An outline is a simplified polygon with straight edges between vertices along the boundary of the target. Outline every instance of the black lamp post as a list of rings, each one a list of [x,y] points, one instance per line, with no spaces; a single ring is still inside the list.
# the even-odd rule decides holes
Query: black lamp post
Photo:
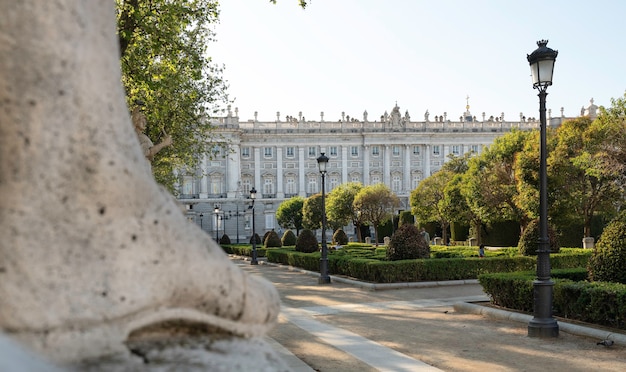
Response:
[[[219,242],[219,215],[220,209],[219,211],[219,206],[216,205],[214,210],[215,218],[216,242],[220,243]]]
[[[537,279],[533,282],[534,296],[534,315],[528,325],[528,337],[557,337],[559,333],[558,323],[552,316],[553,290],[554,283],[550,277],[550,250],[548,233],[547,206],[547,162],[546,123],[546,105],[547,87],[552,85],[553,69],[558,52],[547,47],[548,40],[537,41],[538,48],[526,57],[530,65],[534,88],[539,90],[540,106],[539,110],[540,116],[540,201],[539,236],[537,254]]]
[[[255,221],[255,211],[254,204],[256,197],[257,190],[253,187],[250,191],[250,198],[252,201],[252,256],[251,265],[258,265],[256,245]]]
[[[318,281],[321,284],[326,284],[330,283],[330,278],[328,272],[328,260],[327,256],[328,252],[326,238],[326,224],[325,201],[325,177],[327,170],[327,166],[329,159],[323,151],[317,159],[319,170],[321,174],[322,204],[322,231],[321,240],[322,238],[321,247],[322,249],[320,263],[320,277]]]
[[[200,222],[201,230],[203,230],[203,217],[204,217],[203,213],[200,213],[199,218],[200,216]]]

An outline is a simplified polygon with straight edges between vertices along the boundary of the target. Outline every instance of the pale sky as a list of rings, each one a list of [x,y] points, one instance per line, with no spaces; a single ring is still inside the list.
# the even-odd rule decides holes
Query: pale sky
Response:
[[[366,109],[370,120],[379,120],[384,111],[390,112],[397,102],[403,115],[407,109],[413,121],[422,121],[426,110],[433,116],[447,114],[449,119],[457,120],[464,111],[468,95],[471,113],[477,117],[505,114],[505,120],[518,120],[521,111],[527,117],[539,117],[537,91],[532,88],[527,55],[536,49],[538,40],[549,39],[548,46],[558,51],[552,86],[548,88],[547,107],[558,117],[562,106],[566,116],[577,116],[592,97],[597,105],[610,106],[610,99],[622,97],[626,90],[626,1],[616,0],[579,1],[575,0],[550,1],[546,0],[312,0],[305,10],[298,7],[296,0],[279,0],[275,6],[266,0],[222,0],[220,6],[220,24],[215,27],[217,42],[210,45],[208,53],[216,64],[225,64],[224,78],[229,82],[229,95],[239,109],[240,121],[252,120],[256,110],[260,121],[274,121],[278,110],[283,121],[286,115],[297,116],[300,111],[307,120],[319,120],[321,110],[327,122],[339,119],[342,112],[359,120]]]

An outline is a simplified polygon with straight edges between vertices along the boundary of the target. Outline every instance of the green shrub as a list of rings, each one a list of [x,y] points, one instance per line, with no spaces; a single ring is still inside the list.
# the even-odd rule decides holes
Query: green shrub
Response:
[[[262,238],[262,242],[265,242],[267,238],[270,233],[270,231],[266,231],[263,236]]]
[[[392,237],[386,250],[386,258],[391,261],[422,258],[430,258],[430,248],[428,244],[420,233],[416,226],[412,224],[403,224]]]
[[[258,234],[259,233],[255,233],[254,235],[250,237],[249,243],[252,244],[254,243],[252,242],[256,242],[256,244],[260,244],[263,242]]]
[[[313,232],[309,229],[303,229],[298,236],[296,241],[295,250],[299,252],[308,253],[315,252],[319,250],[318,246],[318,242],[316,237]]]
[[[332,240],[333,244],[344,245],[348,244],[349,240],[345,232],[341,229],[337,229],[333,235]]]
[[[539,236],[539,220],[532,220],[527,226],[520,238],[518,244],[518,248],[521,254],[525,256],[530,256],[537,255],[538,242]],[[550,252],[553,253],[559,253],[560,247],[557,235],[551,225],[548,223],[548,233]]]
[[[272,229],[266,236],[264,243],[265,248],[274,247],[282,247],[282,242],[280,238],[276,232]]]
[[[290,230],[286,230],[283,235],[282,238],[282,245],[285,246],[295,246],[297,239],[294,233]]]
[[[220,239],[219,244],[231,244],[231,241],[228,235],[226,234],[224,234]]]
[[[600,281],[620,283],[626,284],[626,212],[623,212],[607,225],[602,234],[594,249],[588,265],[589,279],[593,281]]]

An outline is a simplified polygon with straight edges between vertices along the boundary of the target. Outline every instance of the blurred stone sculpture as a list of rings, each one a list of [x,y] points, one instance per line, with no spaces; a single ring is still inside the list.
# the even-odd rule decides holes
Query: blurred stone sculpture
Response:
[[[163,141],[155,145],[149,137],[145,133],[147,125],[147,119],[145,115],[138,106],[133,111],[131,117],[135,130],[139,140],[142,151],[150,163],[154,160],[154,156],[164,148],[169,146],[173,143],[172,138],[163,131],[164,137]]]
[[[229,340],[234,349],[209,342],[203,350],[216,356],[225,371],[243,365],[240,360],[254,354],[255,369],[277,370],[283,364],[269,351],[245,353],[262,349],[261,338],[275,324],[280,304],[275,288],[268,282],[248,275],[231,263],[220,247],[181,214],[175,200],[156,184],[131,124],[122,89],[116,33],[115,1],[71,0],[0,0],[0,196],[0,333],[58,364],[71,365],[115,354],[140,363],[150,353],[141,351],[148,340],[172,339],[172,335],[201,334],[204,340]]]

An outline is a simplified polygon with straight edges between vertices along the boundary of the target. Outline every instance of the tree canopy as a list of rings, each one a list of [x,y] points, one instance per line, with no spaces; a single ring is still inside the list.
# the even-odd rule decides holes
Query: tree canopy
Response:
[[[296,196],[282,202],[276,210],[276,218],[279,225],[286,229],[296,229],[296,236],[303,227],[303,208],[305,200],[304,197]]]
[[[121,56],[122,83],[126,92],[128,105],[131,109],[140,105],[147,118],[146,135],[156,144],[167,134],[173,137],[173,145],[156,154],[152,167],[156,180],[173,191],[175,169],[195,169],[201,154],[206,153],[207,143],[221,143],[218,138],[213,137],[209,120],[210,116],[216,113],[220,104],[228,102],[226,91],[227,86],[222,77],[222,67],[217,66],[206,54],[209,43],[214,40],[213,26],[218,22],[218,2],[213,0],[116,0],[118,34]]]
[[[372,224],[376,233],[376,245],[378,245],[378,228],[381,223],[392,215],[393,210],[399,206],[399,198],[390,190],[388,186],[382,183],[372,185],[363,187],[354,197],[353,206],[355,213],[359,215],[358,220],[362,223]]]

